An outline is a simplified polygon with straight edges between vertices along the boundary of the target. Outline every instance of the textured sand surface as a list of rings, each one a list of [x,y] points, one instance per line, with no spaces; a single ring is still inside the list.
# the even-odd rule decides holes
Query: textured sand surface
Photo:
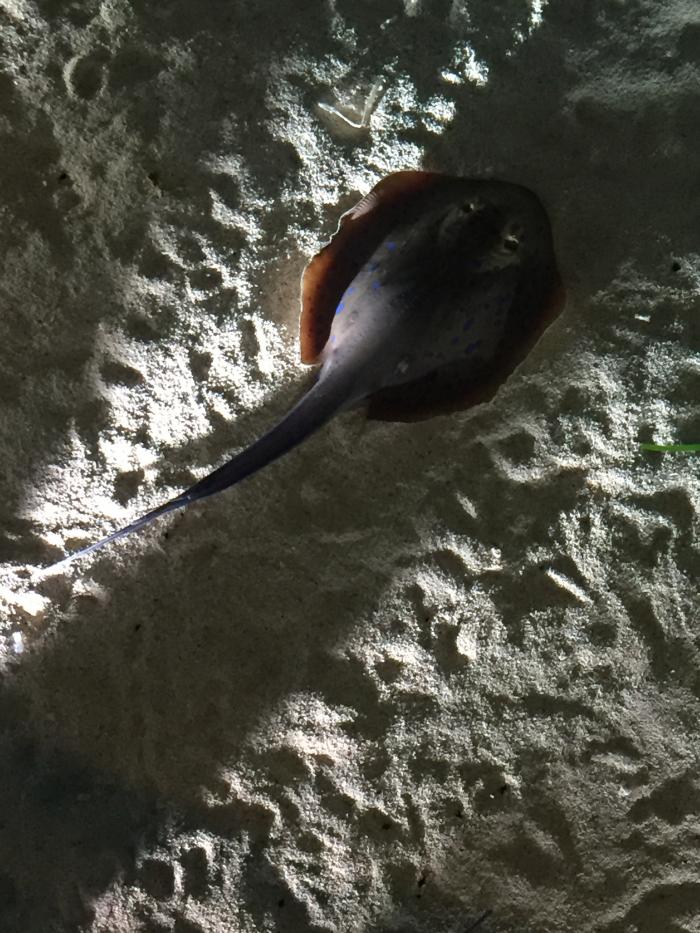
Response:
[[[3,933],[277,931],[463,933],[482,911],[493,910],[479,933],[700,931],[700,621],[698,608],[700,457],[642,452],[639,441],[700,441],[700,7],[695,0],[404,0],[254,1],[0,0],[0,561],[2,680],[0,684],[0,929]],[[63,573],[43,578],[36,570],[169,497],[249,442],[287,409],[309,380],[296,346],[299,277],[305,262],[334,229],[338,215],[388,171],[419,166],[462,175],[500,177],[531,186],[548,206],[569,298],[565,312],[491,405],[417,425],[367,424],[360,413],[345,414],[295,452],[231,493],[165,521]]]

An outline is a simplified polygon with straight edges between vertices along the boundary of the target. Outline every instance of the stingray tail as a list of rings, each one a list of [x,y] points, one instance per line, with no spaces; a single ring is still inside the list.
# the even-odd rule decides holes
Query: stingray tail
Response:
[[[75,560],[101,548],[146,526],[159,517],[186,505],[187,503],[181,495],[142,515],[131,523],[115,531],[101,539],[71,554],[45,569],[52,571],[67,565]]]
[[[240,453],[171,500],[146,513],[134,521],[99,540],[67,556],[47,569],[54,570],[143,528],[162,515],[186,506],[193,502],[215,494],[237,483],[261,469],[295,447],[326,423],[352,399],[352,383],[340,373],[329,373],[327,377],[318,381],[277,425]]]

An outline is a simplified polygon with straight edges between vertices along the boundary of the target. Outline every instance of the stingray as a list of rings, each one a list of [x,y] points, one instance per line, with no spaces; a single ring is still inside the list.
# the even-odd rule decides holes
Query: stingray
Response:
[[[228,489],[290,451],[342,411],[364,402],[369,418],[393,421],[413,421],[462,410],[491,399],[563,307],[565,296],[555,259],[550,222],[540,201],[530,189],[505,181],[468,179],[420,171],[400,171],[387,176],[342,217],[333,239],[306,265],[301,286],[300,346],[302,362],[319,365],[317,381],[280,422],[240,453],[172,499],[95,542],[67,556],[54,567],[90,553],[146,526],[161,516]]]

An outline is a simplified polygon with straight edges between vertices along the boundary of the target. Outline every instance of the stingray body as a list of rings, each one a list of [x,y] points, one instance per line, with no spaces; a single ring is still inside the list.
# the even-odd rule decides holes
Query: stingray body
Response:
[[[298,445],[341,410],[366,401],[369,417],[408,421],[465,408],[491,397],[562,308],[565,297],[556,266],[549,220],[538,198],[526,188],[501,181],[472,180],[410,170],[389,175],[342,218],[334,238],[307,266],[302,280],[301,355],[305,363],[321,363],[317,381],[282,421],[249,447],[173,499],[104,538],[70,555],[61,563],[89,553],[152,522],[156,518],[234,485]]]

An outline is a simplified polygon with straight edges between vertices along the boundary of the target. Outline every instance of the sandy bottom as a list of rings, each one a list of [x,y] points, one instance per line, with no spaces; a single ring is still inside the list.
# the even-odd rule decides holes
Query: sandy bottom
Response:
[[[0,508],[0,928],[3,933],[285,931],[463,933],[487,909],[480,933],[680,933],[700,930],[700,665],[698,608],[700,457],[642,452],[640,441],[700,442],[700,119],[700,9],[694,0],[443,2],[439,0],[191,2],[0,0],[0,434],[2,501]],[[230,494],[194,508],[61,573],[45,576],[38,569],[168,498],[252,440],[288,408],[309,380],[296,345],[299,273],[347,207],[387,172],[419,166],[460,175],[503,178],[533,187],[548,207],[569,299],[562,316],[489,406],[415,425],[369,424],[358,411],[343,415],[295,452]]]

